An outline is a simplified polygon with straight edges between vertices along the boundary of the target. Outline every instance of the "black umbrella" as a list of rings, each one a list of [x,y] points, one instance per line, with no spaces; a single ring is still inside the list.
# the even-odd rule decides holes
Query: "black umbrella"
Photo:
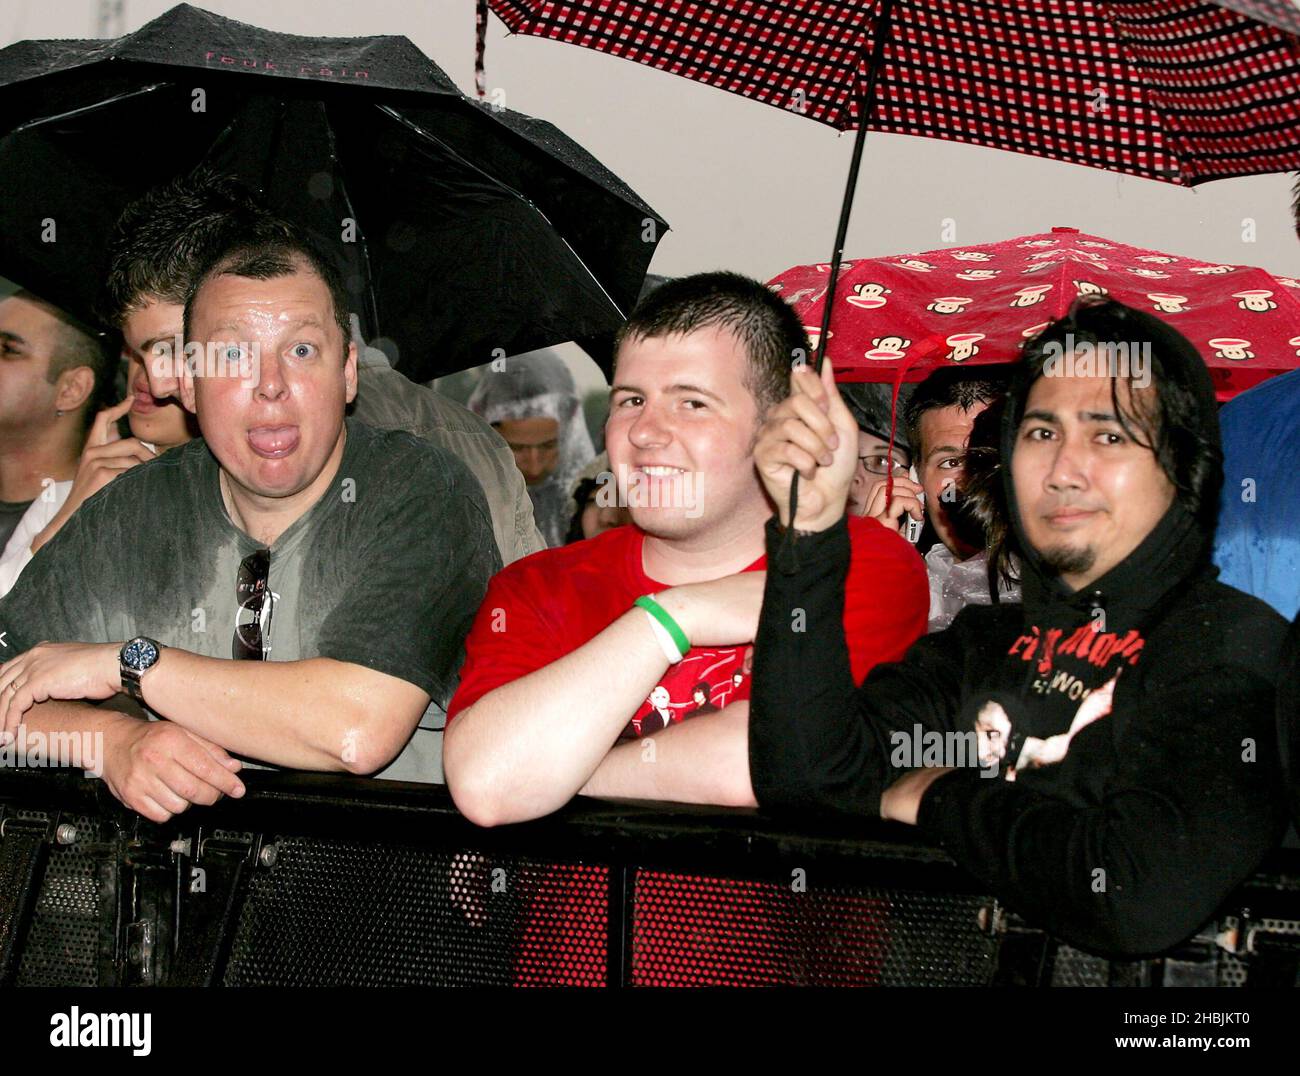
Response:
[[[273,33],[181,4],[131,35],[112,41],[27,41],[0,50],[0,273],[88,320],[105,273],[104,242],[121,208],[151,187],[204,163],[259,190],[270,207],[302,225],[338,257],[367,340],[377,340],[412,380],[425,380],[501,356],[610,332],[633,306],[665,222],[617,177],[550,124],[470,100],[406,37],[319,38]]]

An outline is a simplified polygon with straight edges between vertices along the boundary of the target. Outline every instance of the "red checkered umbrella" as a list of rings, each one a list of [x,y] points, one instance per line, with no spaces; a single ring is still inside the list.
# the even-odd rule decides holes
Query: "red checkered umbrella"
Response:
[[[1049,233],[1023,236],[991,244],[843,262],[836,289],[833,327],[825,349],[841,381],[893,382],[902,370],[902,380],[920,380],[937,365],[996,363],[1017,360],[1022,344],[1067,311],[1078,295],[1101,293],[1166,319],[1197,347],[1209,366],[1221,400],[1266,378],[1300,366],[1300,281],[1248,266],[1215,264],[1137,247],[1063,227]],[[794,306],[813,337],[823,319],[830,265],[792,267],[769,284]]]
[[[1231,5],[1177,0],[663,0],[479,0],[479,70],[488,3],[512,31],[559,39],[632,59],[857,132],[828,277],[834,295],[867,129],[941,138],[1044,156],[1191,186],[1217,178],[1300,169],[1300,41],[1294,6],[1274,0],[1231,0]],[[826,309],[819,336],[827,336],[834,303]],[[791,516],[797,501],[797,482],[792,485]]]
[[[1231,0],[1221,4],[1176,0],[1101,3],[1096,0],[756,0],[490,0],[491,8],[513,32],[553,38],[625,57],[845,129],[856,129],[864,112],[871,130],[946,139],[1032,154],[1190,186],[1218,178],[1300,169],[1300,11],[1286,0]],[[877,78],[874,106],[865,107],[865,76],[870,68]]]

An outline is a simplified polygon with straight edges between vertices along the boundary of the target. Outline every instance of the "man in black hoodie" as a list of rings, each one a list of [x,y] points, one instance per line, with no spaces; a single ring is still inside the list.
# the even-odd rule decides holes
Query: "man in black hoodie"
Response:
[[[756,643],[749,747],[753,788],[759,805],[864,814],[917,825],[1014,910],[1073,944],[1109,953],[1140,954],[1164,950],[1194,933],[1280,838],[1284,815],[1274,727],[1274,677],[1287,624],[1265,604],[1217,582],[1209,556],[1222,473],[1213,387],[1201,358],[1186,340],[1159,320],[1109,300],[1080,305],[1033,340],[1011,386],[1002,439],[1007,500],[1023,565],[1023,604],[965,607],[948,630],[921,638],[899,663],[878,666],[858,689],[850,676],[839,611],[848,549],[842,517],[850,467],[843,444],[853,422],[828,380],[797,372],[795,394],[768,419],[754,456],[782,516],[768,524],[769,571]],[[797,518],[787,531],[790,475],[801,473]],[[796,608],[805,631],[790,630]]]

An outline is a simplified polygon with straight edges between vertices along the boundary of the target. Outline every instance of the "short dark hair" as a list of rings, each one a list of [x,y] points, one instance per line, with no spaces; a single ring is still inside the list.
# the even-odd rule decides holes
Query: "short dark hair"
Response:
[[[46,373],[47,384],[56,384],[62,373],[81,367],[89,367],[94,377],[93,387],[83,407],[84,420],[88,426],[97,411],[109,402],[120,351],[120,342],[115,334],[97,331],[48,301],[22,288],[13,296],[37,304],[55,320],[54,346]]]
[[[920,434],[921,417],[928,411],[950,407],[957,407],[966,412],[979,405],[990,404],[1005,394],[1007,385],[1006,373],[1002,371],[974,370],[951,367],[941,367],[927,376],[912,393],[905,412],[905,424],[913,458],[919,463],[925,456]]]
[[[1120,426],[1136,443],[1151,449],[1186,509],[1194,516],[1204,532],[1212,535],[1217,522],[1223,467],[1213,383],[1203,358],[1192,344],[1169,324],[1150,314],[1098,295],[1078,298],[1066,316],[1052,323],[1028,343],[1008,393],[1008,430],[1013,434],[1020,424],[1031,387],[1043,375],[1047,362],[1077,344],[1088,343],[1102,353],[1105,344],[1131,350],[1135,345],[1150,344],[1150,377],[1154,392],[1145,401],[1119,364],[1111,375],[1112,406]],[[1129,381],[1128,407],[1121,406],[1118,389],[1119,380]]]
[[[741,343],[749,360],[744,382],[756,399],[760,415],[788,395],[791,369],[796,358],[811,358],[811,348],[799,318],[788,304],[759,281],[731,272],[710,272],[669,280],[640,301],[615,338],[615,358],[625,341],[690,333],[707,327],[731,330]]]
[[[109,269],[100,303],[100,317],[120,330],[130,315],[151,298],[184,305],[196,280],[209,265],[214,249],[224,247],[227,236],[256,222],[271,231],[273,220],[249,190],[235,178],[201,168],[152,189],[126,207],[116,223],[108,245]]]
[[[186,340],[190,338],[195,300],[203,285],[216,277],[233,276],[259,280],[268,280],[293,275],[306,267],[322,280],[330,297],[334,322],[340,329],[345,355],[351,338],[347,292],[338,269],[305,234],[285,222],[268,214],[248,221],[243,227],[232,227],[223,237],[224,243],[212,250],[208,267],[193,282],[185,302],[184,324]]]

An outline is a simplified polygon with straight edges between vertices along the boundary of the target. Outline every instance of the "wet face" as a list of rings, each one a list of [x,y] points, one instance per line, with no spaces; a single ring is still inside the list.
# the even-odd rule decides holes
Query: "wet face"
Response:
[[[494,426],[506,441],[514,455],[516,464],[528,485],[535,485],[544,481],[552,474],[559,461],[559,423],[555,418],[541,417],[500,421]]]
[[[332,478],[342,454],[344,408],[356,394],[356,354],[334,320],[330,294],[323,281],[304,264],[293,274],[263,281],[228,275],[211,278],[195,297],[190,340],[201,347],[199,376],[183,373],[180,387],[185,406],[196,413],[203,434],[231,483],[253,497],[280,500],[304,493],[318,497]]]
[[[42,304],[15,294],[0,302],[0,430],[10,434],[33,430],[49,425],[57,416],[59,386],[49,383],[47,377],[52,357],[58,345],[59,323]]]
[[[634,522],[649,534],[665,539],[689,540],[766,515],[769,510],[751,455],[759,417],[758,406],[745,380],[749,358],[731,330],[709,327],[686,334],[624,341],[618,354],[605,437],[612,471],[617,477]]]
[[[978,403],[967,411],[955,406],[929,409],[921,414],[918,427],[921,453],[918,463],[918,470],[924,491],[927,516],[943,544],[959,559],[965,559],[979,551],[958,539],[947,515],[947,507],[955,503],[955,494],[963,473],[963,460],[975,419],[987,407],[988,403]]]
[[[148,296],[128,314],[122,326],[124,348],[129,358],[138,361],[147,383],[148,394],[157,404],[174,397],[179,403],[179,365],[182,355],[177,353],[177,344],[183,333],[184,305]],[[127,384],[134,392],[134,378]]]
[[[150,299],[139,309],[132,312],[123,323],[124,354],[127,360],[127,390],[134,400],[128,418],[132,434],[163,449],[185,442],[195,434],[195,422],[179,400],[179,380],[175,375],[175,342],[183,331],[183,307],[179,304]]]
[[[891,451],[888,442],[870,433],[858,431],[858,461],[849,492],[848,513],[854,515],[865,515],[877,488],[886,482],[891,471],[894,478],[907,477],[910,463],[908,452],[896,443]]]
[[[1172,505],[1176,491],[1150,449],[1134,441],[1120,425],[1111,396],[1111,379],[1104,374],[1090,377],[1040,377],[1031,387],[1012,457],[1012,473],[1022,524],[1028,542],[1073,590],[1085,587],[1128,558]],[[1119,403],[1126,411],[1151,405],[1152,386],[1131,395],[1127,381],[1118,382]]]

